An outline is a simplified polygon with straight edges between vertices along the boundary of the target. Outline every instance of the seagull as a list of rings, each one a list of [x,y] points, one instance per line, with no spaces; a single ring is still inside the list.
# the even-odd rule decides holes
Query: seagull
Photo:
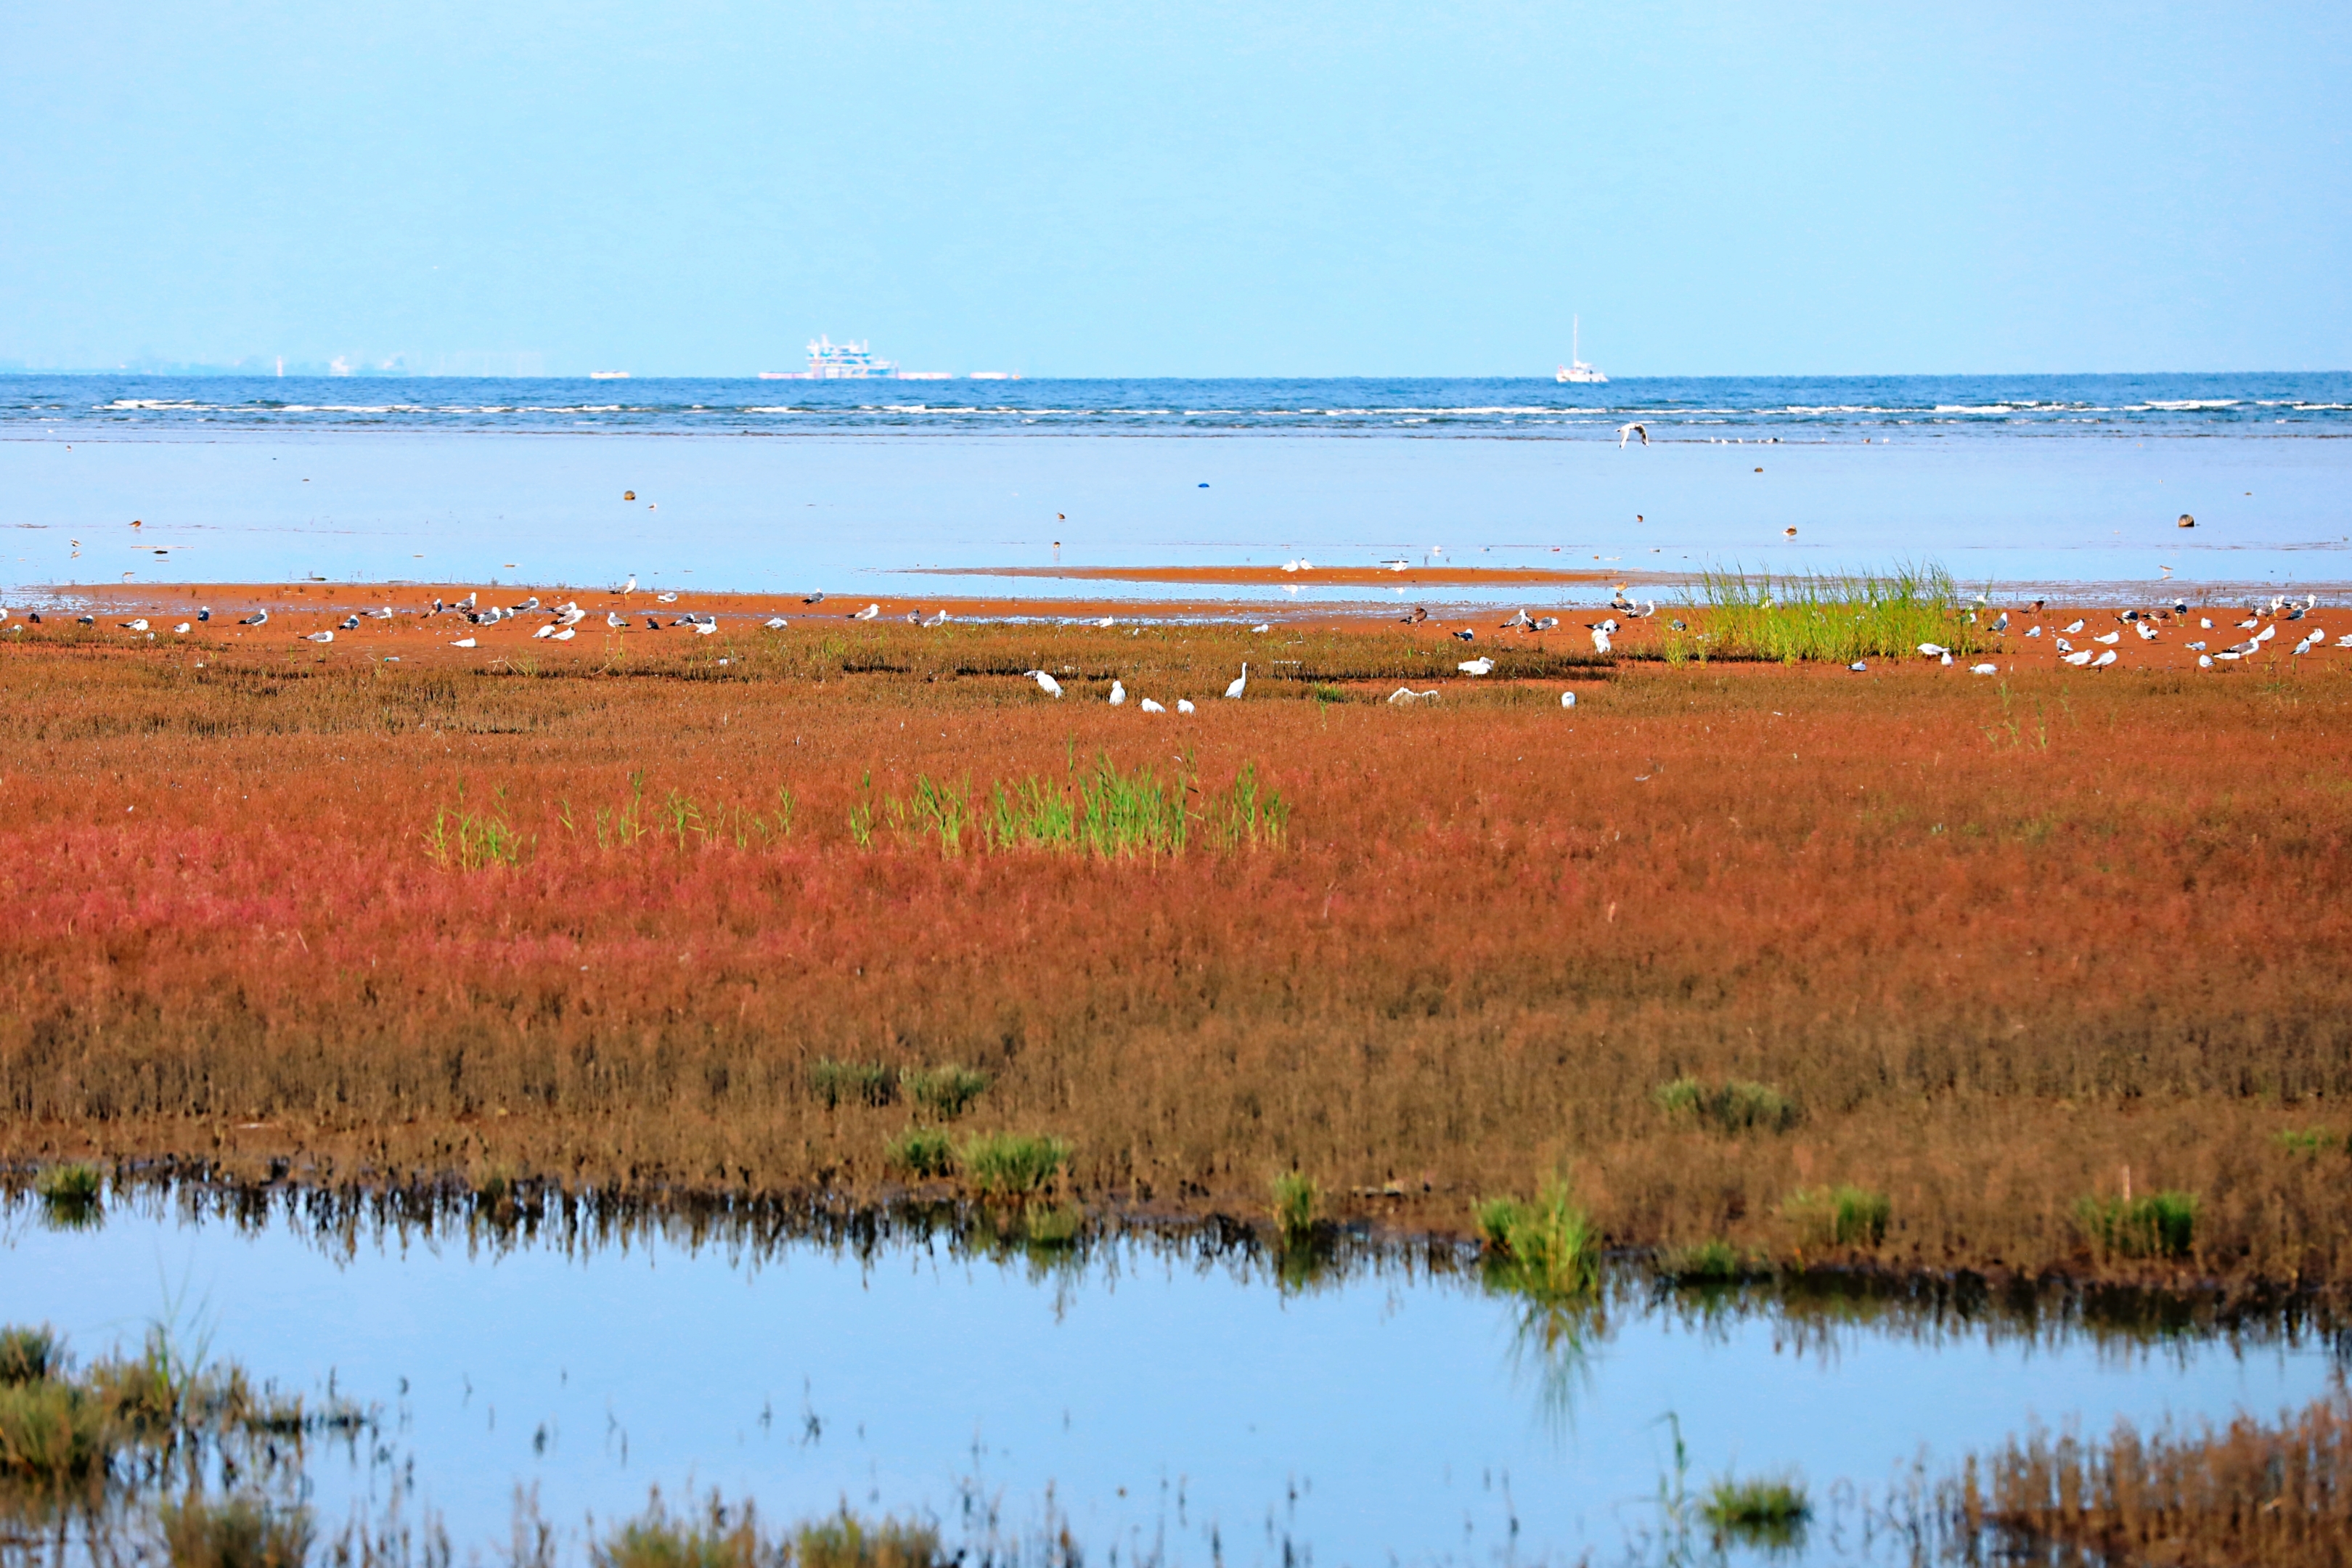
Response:
[[[1264,634],[1270,631],[1270,624],[1259,624],[1252,627],[1251,631],[1255,634]]]
[[[570,626],[566,626],[553,631],[551,635],[552,640],[566,641],[573,639],[576,636],[576,628]]]
[[[1436,688],[1422,691],[1415,691],[1409,688],[1401,686],[1386,700],[1391,705],[1408,705],[1429,701],[1438,701],[1442,696]]]
[[[1122,705],[1127,701],[1127,693],[1121,681],[1115,676],[1108,704],[1115,707]]]
[[[1056,699],[1063,695],[1063,689],[1054,677],[1042,669],[1033,669],[1025,672],[1027,678],[1034,680],[1045,694]]]
[[[616,630],[625,629],[628,624],[626,618],[615,611],[607,611],[606,625],[611,628]]]
[[[358,615],[349,615],[343,622],[339,623],[339,629],[347,630],[354,630],[359,629],[361,623]]]
[[[192,630],[190,623],[183,622],[176,625],[173,629],[175,635],[186,635]],[[5,612],[0,612],[0,619],[5,619]]]
[[[878,617],[880,613],[878,604],[871,604],[864,609],[854,613],[847,618],[856,621],[868,621]]]
[[[1846,668],[1852,672],[1862,673],[1867,672],[1867,665],[1865,661],[1856,661]]]
[[[1932,642],[1923,642],[1917,646],[1917,650],[1921,655],[1932,658],[1948,657],[1949,651],[1942,646]]]
[[[394,617],[394,613],[392,607],[388,605],[367,613],[370,618],[380,620],[388,620]]]
[[[1114,624],[1114,618],[1109,616],[1105,616],[1098,620],[1088,623],[1099,628],[1110,628]]]
[[[77,617],[77,624],[87,626],[93,626],[95,622],[95,616],[91,615],[84,615]]]
[[[935,628],[948,623],[950,618],[950,613],[942,608],[933,616],[920,623],[926,627]]]
[[[2293,657],[2302,657],[2315,644],[2324,641],[2324,634],[2315,636],[2308,636],[2297,643],[2292,650]]]
[[[1467,642],[1475,640],[1475,631],[1469,628],[1463,628],[1455,631],[1452,634],[1455,638]]]
[[[551,623],[537,629],[532,635],[533,640],[548,638],[553,637],[558,629],[556,624]]]
[[[620,595],[625,597],[635,591],[637,584],[637,581],[634,574],[630,574],[624,584],[616,591]]]
[[[783,616],[772,616],[763,623],[765,629],[782,629],[790,624]]]
[[[1547,616],[1533,622],[1533,629],[1539,632],[1554,628],[1559,625],[1559,616]]]
[[[270,615],[265,607],[257,610],[251,616],[241,619],[237,624],[241,626],[259,626],[267,624]]]
[[[1622,426],[1619,429],[1621,450],[1624,449],[1630,437],[1638,437],[1642,444],[1645,447],[1650,443],[1644,424],[1634,422]]]
[[[578,606],[575,601],[558,608],[558,624],[564,626],[575,626],[585,618],[586,613]]]
[[[2119,641],[2120,632],[2111,631],[2095,637],[2091,639],[2095,643],[2105,646],[2112,646]]]
[[[1564,709],[1571,709],[1578,705],[1578,694],[1573,690],[1567,690],[1561,694],[1560,706]]]
[[[2188,650],[2200,652],[2204,651],[2209,645],[2202,639],[2189,642],[2184,645]]]
[[[1151,699],[1146,698],[1139,702],[1140,710],[1147,713],[1163,713],[1167,710],[1161,704]]]
[[[2146,622],[2137,624],[2137,629],[2138,635],[2142,640],[2156,640],[2158,634],[2153,626]]]
[[[320,644],[331,643],[334,639],[333,630],[320,630],[306,635],[306,640]]]
[[[2078,617],[2075,621],[2062,629],[2069,636],[2079,634],[2084,631],[2086,623],[2082,619]]]
[[[2078,667],[2087,664],[2092,657],[2090,650],[2084,649],[2064,655],[2063,660],[2066,664]]]
[[[1240,676],[1228,686],[1224,693],[1225,698],[1229,700],[1237,700],[1244,697],[1247,682],[1247,662],[1242,664]]]
[[[1941,655],[1939,662],[1943,667],[1950,667],[1954,662],[1953,656],[1948,650]]]
[[[2093,662],[2091,668],[2102,668],[2116,663],[2117,657],[2116,652],[2112,647],[2100,655],[2098,658]]]
[[[1992,624],[1990,629],[1997,634],[2005,632],[2009,623],[2009,612],[2004,609]]]
[[[539,598],[534,595],[521,605],[514,606],[509,610],[509,614],[519,615],[537,611],[541,606]]]
[[[2215,661],[2212,656],[2200,653],[2198,663],[2200,668],[2210,668]]]
[[[1611,653],[1611,626],[1607,624],[1590,628],[1591,639],[1596,653],[1605,655]]]
[[[469,612],[477,606],[478,594],[470,591],[465,598],[457,602],[454,607],[460,611]]]
[[[196,616],[196,620],[200,623],[208,623],[211,616],[211,612],[208,606],[202,606]]]
[[[2063,637],[2058,637],[2053,639],[2058,651],[2062,654],[2073,653],[2073,645]]]
[[[656,602],[664,604],[675,603],[678,596],[677,591],[666,591],[656,595]]]
[[[1177,711],[1180,715],[1192,714],[1196,711],[1194,704],[1189,699],[1180,699],[1177,703]]]
[[[122,628],[135,632],[144,632],[148,630],[149,624],[145,618],[142,617],[121,624]]]
[[[2257,644],[2268,641],[2276,635],[2277,627],[2274,624],[2266,627],[2255,636],[2252,641]]]
[[[914,610],[909,610],[903,618],[907,624],[919,624],[921,620],[920,612]]]
[[[1998,673],[1998,667],[1991,663],[1980,663],[1970,667],[1970,673],[1980,676],[1990,676]]]
[[[650,630],[662,630],[661,624],[656,616],[649,614],[646,616],[646,627]]]
[[[693,630],[698,635],[708,636],[715,634],[718,629],[715,619],[692,622]]]
[[[2043,628],[2037,625],[2029,629],[2024,635],[2029,638],[2038,638],[2043,635]]]
[[[472,648],[477,647],[477,639],[471,637],[457,639],[452,646],[461,648]]]
[[[1459,663],[1456,668],[1464,673],[1474,676],[1484,676],[1491,672],[1495,666],[1495,661],[1489,657],[1482,657],[1478,658]]]
[[[1510,618],[1500,624],[1497,629],[1511,629],[1515,627],[1533,627],[1534,621],[1522,607]]]
[[[822,603],[826,595],[822,590],[804,595],[803,601],[804,605],[812,605]]]

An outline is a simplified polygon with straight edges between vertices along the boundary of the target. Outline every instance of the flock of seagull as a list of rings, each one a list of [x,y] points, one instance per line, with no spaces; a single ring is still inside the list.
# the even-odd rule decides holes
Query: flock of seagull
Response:
[[[2178,599],[2168,607],[2152,610],[2128,609],[2115,613],[2117,625],[2104,632],[2085,636],[2089,621],[2081,616],[2050,634],[2061,663],[2078,668],[2103,669],[2118,663],[2118,648],[2127,630],[2143,642],[2159,641],[2165,626],[2185,630],[2191,616],[2187,599]],[[2299,605],[2284,595],[2273,595],[2266,607],[2257,601],[2245,606],[2245,618],[2232,623],[2233,630],[2253,634],[2223,648],[2210,648],[2210,638],[2200,637],[2182,643],[2184,650],[2195,653],[2199,668],[2213,668],[2217,663],[2241,660],[2256,653],[2277,636],[2280,625],[2303,621],[2316,609],[2316,595],[2307,595]],[[2315,624],[2306,628],[2290,653],[2298,658],[2328,644],[2326,631]],[[1931,641],[1918,644],[1918,653],[1950,667],[1956,661],[1950,649]],[[1990,631],[2006,635],[2011,613],[2004,608],[1990,625]],[[1987,661],[1970,666],[1973,675],[1996,675],[1999,667]],[[2216,630],[2211,616],[2196,616],[2198,632]],[[2046,628],[2037,623],[2021,634],[2028,639],[2042,638]],[[2337,648],[2352,648],[2352,633],[2336,640]],[[2035,600],[2028,614],[2038,616],[2046,601]],[[2092,646],[2078,647],[2070,639],[2082,636]],[[1862,672],[1867,665],[1859,660],[1848,668]]]

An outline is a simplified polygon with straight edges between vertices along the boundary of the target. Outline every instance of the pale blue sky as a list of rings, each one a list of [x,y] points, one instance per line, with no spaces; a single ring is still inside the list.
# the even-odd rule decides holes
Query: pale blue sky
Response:
[[[1583,316],[1585,354],[1616,374],[2346,368],[2352,351],[2352,6],[2323,5],[1853,6],[699,5],[110,5],[79,1],[0,9],[0,363],[70,367],[260,357],[717,375],[797,366],[812,333],[863,337],[910,367],[1069,374],[1541,374],[1568,354],[1571,311]]]

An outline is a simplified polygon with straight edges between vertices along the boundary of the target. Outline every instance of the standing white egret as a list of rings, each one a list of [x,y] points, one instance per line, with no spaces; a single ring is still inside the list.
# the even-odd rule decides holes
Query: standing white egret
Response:
[[[1046,695],[1057,699],[1063,695],[1063,689],[1054,677],[1042,669],[1033,669],[1025,672],[1027,678],[1034,679]]]
[[[1224,693],[1225,699],[1235,700],[1243,698],[1246,688],[1248,666],[1245,660],[1241,667],[1241,674],[1237,679],[1229,684]]]
[[[1127,700],[1127,693],[1121,681],[1115,677],[1108,702],[1113,707],[1123,705]]]
[[[1194,704],[1188,699],[1179,699],[1177,705],[1177,710],[1180,715],[1195,713]]]

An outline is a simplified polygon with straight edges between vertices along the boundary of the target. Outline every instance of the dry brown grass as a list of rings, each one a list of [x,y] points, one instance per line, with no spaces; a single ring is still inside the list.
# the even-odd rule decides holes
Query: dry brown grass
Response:
[[[850,626],[837,619],[790,628],[506,647],[488,668],[420,639],[394,665],[346,645],[156,644],[47,626],[0,647],[0,1157],[200,1155],[244,1171],[291,1155],[347,1177],[507,1167],[582,1183],[879,1192],[907,1104],[822,1103],[806,1088],[814,1060],[972,1066],[992,1080],[963,1124],[1071,1139],[1076,1187],[1092,1201],[1255,1213],[1269,1169],[1313,1175],[1341,1214],[1460,1229],[1471,1201],[1562,1172],[1615,1246],[1727,1240],[1780,1259],[2337,1284],[2352,1279],[2352,1155],[2281,1146],[2276,1132],[2352,1129],[2352,977],[2347,976],[2347,687],[2315,660],[2199,676],[2028,672],[2000,683],[1917,667],[1864,676],[1774,667],[1602,668],[1528,640],[1489,682],[1449,679],[1440,704],[1398,710],[1379,700],[1468,652],[1425,630]],[[1284,847],[1111,860],[1034,851],[942,856],[935,838],[852,837],[851,812],[931,780],[1057,780],[1101,754],[1223,785],[1248,763],[1292,807]],[[2095,1254],[2075,1211],[2126,1184],[2198,1195],[2194,1247],[2180,1259]],[[1660,1110],[1654,1091],[1679,1078],[1770,1086],[1800,1111],[1786,1131],[1732,1133]],[[1892,1201],[1883,1243],[1823,1257],[1784,1213],[1792,1192],[1848,1184]],[[423,836],[444,806],[506,822],[517,863],[470,872],[436,866]],[[649,817],[677,791],[699,814],[685,829],[597,843],[640,773]],[[1203,700],[1192,719],[1103,705],[1114,672],[1139,696]],[[1255,684],[1243,703],[1213,699],[1244,657]],[[1056,704],[1018,673],[1068,670]]]
[[[1990,1468],[1990,1497],[1981,1496],[1973,1468],[1966,1484],[1961,1518],[1970,1526],[1990,1525],[2023,1561],[2083,1561],[2163,1563],[2180,1568],[2229,1568],[2252,1562],[2284,1568],[2337,1568],[2352,1560],[2352,1401],[2339,1391],[2271,1426],[2242,1415],[2223,1431],[2161,1429],[2145,1436],[2123,1421],[2105,1443],[2038,1433],[1994,1456]]]

